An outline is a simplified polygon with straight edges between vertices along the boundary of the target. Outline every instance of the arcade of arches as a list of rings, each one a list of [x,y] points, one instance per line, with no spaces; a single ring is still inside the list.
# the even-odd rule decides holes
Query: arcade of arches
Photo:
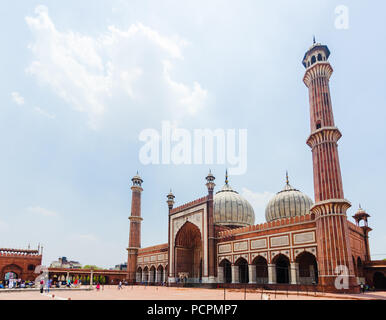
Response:
[[[267,284],[302,284],[309,285],[318,283],[317,261],[314,255],[308,252],[303,252],[297,256],[294,262],[290,262],[289,258],[283,254],[279,254],[274,257],[271,264],[268,264],[266,259],[262,256],[258,256],[253,259],[252,264],[248,264],[247,259],[239,257],[233,265],[228,259],[222,259],[218,267],[218,278],[220,283],[244,283]]]
[[[146,265],[143,269],[140,267],[137,268],[136,277],[136,281],[139,283],[165,283],[167,278],[167,264],[166,266],[160,265],[157,267],[153,265],[149,267],[147,266]]]

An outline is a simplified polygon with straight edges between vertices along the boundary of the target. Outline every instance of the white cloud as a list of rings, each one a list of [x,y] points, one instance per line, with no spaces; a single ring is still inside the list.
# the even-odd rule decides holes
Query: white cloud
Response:
[[[126,107],[132,102],[133,110],[138,111],[146,101],[157,101],[158,107],[167,109],[166,104],[178,109],[177,115],[185,113],[193,114],[205,104],[207,93],[198,82],[188,85],[171,79],[170,70],[175,62],[183,60],[182,49],[188,45],[187,41],[176,36],[170,37],[162,35],[157,31],[140,23],[133,24],[126,30],[121,30],[114,26],[109,26],[105,32],[95,37],[86,35],[73,31],[63,31],[58,30],[49,15],[47,8],[39,5],[35,10],[36,15],[26,17],[26,21],[34,36],[34,41],[29,47],[34,55],[34,59],[26,70],[28,74],[35,76],[41,84],[47,85],[61,98],[78,111],[86,113],[88,117],[88,123],[92,128],[96,128],[103,114],[115,104],[110,101],[120,96]]]
[[[265,210],[266,206],[271,198],[275,195],[274,193],[266,191],[262,192],[254,192],[246,188],[242,188],[242,196],[246,198],[250,203],[254,209],[255,213],[255,215],[258,219],[256,220],[264,219]],[[262,221],[256,221],[256,223],[260,223],[264,221]]]
[[[55,115],[53,114],[51,114],[47,112],[39,107],[36,107],[34,108],[36,112],[40,113],[42,115],[51,119],[54,119],[55,117]]]
[[[35,214],[47,217],[53,217],[58,216],[58,213],[54,211],[50,210],[47,209],[39,206],[35,206],[33,207],[28,207],[27,210],[32,213]]]
[[[183,107],[183,111],[188,111],[191,115],[196,114],[199,110],[203,108],[205,102],[208,94],[206,90],[202,89],[198,82],[194,82],[193,89],[186,85],[172,80],[170,76],[170,71],[172,64],[168,61],[164,61],[164,73],[166,81],[170,88],[174,93],[177,98],[177,103]]]
[[[17,91],[11,93],[12,98],[15,103],[19,105],[23,105],[25,104],[25,100]],[[39,107],[35,107],[34,110],[44,116],[52,119],[55,118],[55,115],[49,113]]]
[[[19,105],[23,105],[25,102],[24,98],[19,94],[21,93],[16,92],[12,92],[11,95],[14,102]]]

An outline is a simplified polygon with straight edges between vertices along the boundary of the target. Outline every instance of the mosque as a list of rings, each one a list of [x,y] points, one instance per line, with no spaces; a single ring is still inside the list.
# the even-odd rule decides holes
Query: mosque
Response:
[[[309,91],[310,119],[311,132],[306,142],[312,152],[314,189],[314,200],[291,185],[287,177],[284,187],[268,203],[265,212],[266,222],[255,225],[255,215],[252,206],[237,191],[233,190],[226,175],[224,186],[214,194],[215,178],[210,171],[206,177],[207,194],[203,197],[177,207],[172,192],[167,195],[168,215],[168,243],[141,248],[141,197],[143,180],[138,174],[132,178],[132,196],[128,253],[128,265],[127,276],[130,283],[167,283],[172,286],[185,284],[213,287],[220,285],[231,287],[246,286],[263,286],[269,288],[296,288],[300,290],[320,290],[334,292],[358,292],[360,283],[385,289],[386,261],[371,261],[369,246],[369,233],[372,229],[368,225],[369,215],[360,207],[354,217],[355,223],[348,221],[346,213],[351,204],[344,196],[337,144],[342,135],[334,121],[329,85],[329,80],[333,70],[328,60],[330,52],[327,46],[314,42],[304,56],[302,63],[306,70],[303,81]]]

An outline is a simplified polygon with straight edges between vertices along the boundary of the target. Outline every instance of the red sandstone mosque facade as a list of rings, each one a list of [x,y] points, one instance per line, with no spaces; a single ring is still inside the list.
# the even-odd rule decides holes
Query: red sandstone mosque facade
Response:
[[[329,85],[329,80],[333,70],[328,60],[330,52],[327,46],[315,42],[303,57],[303,64],[306,69],[303,81],[309,92],[311,134],[306,141],[312,152],[315,204],[308,196],[291,186],[287,178],[284,188],[271,199],[266,208],[266,223],[255,224],[254,212],[250,204],[230,186],[227,177],[221,190],[214,194],[215,178],[210,171],[206,178],[207,196],[174,208],[175,198],[171,191],[167,196],[168,213],[168,243],[141,249],[141,207],[142,179],[137,175],[133,177],[128,256],[128,280],[132,283],[155,283],[166,282],[170,285],[177,285],[181,282],[209,286],[223,285],[236,287],[240,285],[275,287],[292,286],[299,288],[316,287],[324,291],[356,292],[361,282],[385,288],[386,264],[381,261],[370,261],[368,215],[361,207],[354,216],[355,224],[347,220],[346,210],[352,206],[344,196],[337,144],[341,134],[334,121]]]

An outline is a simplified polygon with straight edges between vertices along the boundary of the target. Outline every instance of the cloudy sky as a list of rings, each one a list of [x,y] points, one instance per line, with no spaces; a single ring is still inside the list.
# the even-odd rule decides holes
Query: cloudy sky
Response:
[[[360,203],[370,213],[372,259],[386,258],[386,221],[383,198],[386,175],[386,135],[385,44],[381,33],[386,27],[384,16],[386,5],[377,1],[209,1],[143,1],[103,0],[64,1],[6,0],[1,7],[0,33],[3,45],[0,54],[0,107],[0,247],[36,247],[39,242],[44,245],[44,263],[48,264],[62,255],[82,263],[110,267],[126,260],[130,206],[130,179],[138,170],[144,181],[143,203],[142,246],[167,242],[167,214],[166,195],[172,187],[178,205],[207,194],[204,179],[210,167],[216,176],[217,189],[222,186],[226,164],[178,165],[171,164],[145,165],[139,160],[139,152],[144,143],[138,139],[143,129],[161,130],[161,121],[167,121],[192,133],[194,129],[248,129],[247,170],[245,174],[230,176],[231,185],[248,199],[255,209],[256,223],[265,222],[264,209],[268,200],[283,187],[288,169],[291,184],[313,198],[313,186],[311,152],[305,142],[309,134],[308,92],[302,81],[304,70],[301,61],[315,34],[317,41],[328,45],[331,51],[330,61],[335,70],[330,83],[336,124],[343,133],[339,148],[345,196],[353,205],[347,215],[352,216]],[[348,29],[337,28],[335,9],[344,4],[349,10]]]

